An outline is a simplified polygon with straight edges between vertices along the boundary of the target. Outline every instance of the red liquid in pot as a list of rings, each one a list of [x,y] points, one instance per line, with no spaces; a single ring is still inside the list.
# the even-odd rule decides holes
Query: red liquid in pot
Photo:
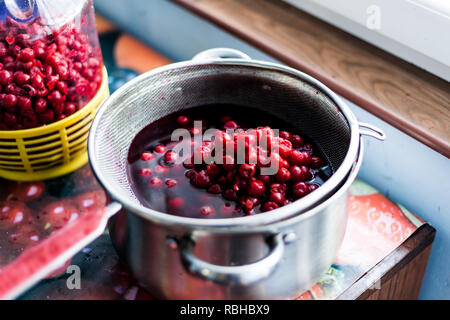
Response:
[[[331,170],[319,148],[306,137],[284,122],[258,110],[246,107],[227,105],[212,105],[197,107],[169,115],[149,125],[138,134],[131,145],[128,158],[128,175],[135,194],[142,204],[157,211],[175,215],[196,218],[231,218],[257,214],[278,208],[304,197],[322,185],[331,176]],[[208,161],[207,157],[202,158],[201,154],[215,156],[216,145],[233,145],[234,153],[223,153],[228,157],[228,161]],[[203,141],[194,139],[194,121],[201,121],[201,129],[196,129],[204,134],[207,129],[216,129],[216,135],[211,138],[204,137]],[[192,136],[181,141],[172,141],[171,136],[175,129],[187,129]],[[196,158],[187,157],[176,148],[188,141],[193,156],[197,154]],[[267,167],[275,161],[279,164],[273,174],[261,174],[262,167]],[[263,137],[267,139],[269,147],[256,143]],[[238,158],[236,148],[244,152],[246,159]],[[271,133],[273,128],[279,130],[279,135]],[[272,144],[277,148],[271,149]]]

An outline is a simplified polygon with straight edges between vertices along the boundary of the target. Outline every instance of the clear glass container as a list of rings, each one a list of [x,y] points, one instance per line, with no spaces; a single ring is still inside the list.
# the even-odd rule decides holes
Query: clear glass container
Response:
[[[0,130],[20,130],[38,127],[64,119],[82,108],[95,96],[102,82],[103,61],[100,49],[92,0],[2,0],[0,4]]]

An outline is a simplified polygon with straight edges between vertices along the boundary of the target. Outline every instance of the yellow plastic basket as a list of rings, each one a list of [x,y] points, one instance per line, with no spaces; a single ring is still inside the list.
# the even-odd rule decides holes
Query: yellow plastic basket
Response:
[[[32,181],[43,180],[58,177],[69,173],[88,163],[87,148],[87,141],[90,128],[96,112],[101,103],[109,96],[108,79],[106,69],[104,69],[101,87],[95,97],[84,107],[69,117],[46,126],[24,130],[0,131],[0,177],[18,181]]]

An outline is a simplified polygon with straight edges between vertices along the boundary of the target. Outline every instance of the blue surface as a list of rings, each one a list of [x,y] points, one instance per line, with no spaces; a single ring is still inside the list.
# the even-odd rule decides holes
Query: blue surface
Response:
[[[420,295],[420,299],[450,299],[450,160],[370,114],[358,106],[347,101],[359,120],[379,126],[388,134],[388,140],[383,143],[369,139],[364,139],[367,148],[360,176],[395,201],[399,202],[434,226],[438,230]],[[146,42],[154,48],[175,61],[188,60],[200,51],[214,47],[229,47],[241,50],[255,59],[277,62],[276,60],[200,18],[168,1],[152,0],[135,0],[121,1],[95,0],[95,4],[99,12],[112,20],[118,25]]]

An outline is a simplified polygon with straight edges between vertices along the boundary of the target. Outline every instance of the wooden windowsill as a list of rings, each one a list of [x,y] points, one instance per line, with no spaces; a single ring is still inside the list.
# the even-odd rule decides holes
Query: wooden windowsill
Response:
[[[207,19],[281,61],[313,76],[344,97],[447,157],[450,157],[450,86],[448,82],[406,62],[314,17],[283,2],[275,0],[172,0],[177,3]]]

